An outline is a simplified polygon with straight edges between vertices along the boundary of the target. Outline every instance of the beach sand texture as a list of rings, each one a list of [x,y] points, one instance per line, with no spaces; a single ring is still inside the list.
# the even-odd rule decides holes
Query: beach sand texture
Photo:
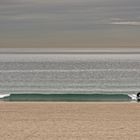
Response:
[[[39,103],[41,102],[35,103],[26,103],[0,102],[0,140],[140,140],[140,104],[138,103],[78,103],[57,103],[55,102],[51,103],[45,102]]]

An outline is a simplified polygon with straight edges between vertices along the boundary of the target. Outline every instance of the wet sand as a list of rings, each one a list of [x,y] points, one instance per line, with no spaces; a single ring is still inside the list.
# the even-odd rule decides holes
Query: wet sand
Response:
[[[0,139],[3,140],[140,140],[140,103],[44,103],[22,103],[0,102]]]

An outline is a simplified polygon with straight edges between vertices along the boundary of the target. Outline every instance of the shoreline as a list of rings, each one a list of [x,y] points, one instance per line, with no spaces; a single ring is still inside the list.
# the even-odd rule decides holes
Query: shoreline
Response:
[[[69,101],[71,102],[63,101],[2,101],[1,99],[0,104],[2,103],[13,104],[18,104],[16,103],[21,104],[131,104],[129,103],[135,104],[139,104],[139,102],[135,101],[114,101],[116,102],[112,101],[107,101],[109,102],[105,101],[88,101],[90,102],[86,101]]]

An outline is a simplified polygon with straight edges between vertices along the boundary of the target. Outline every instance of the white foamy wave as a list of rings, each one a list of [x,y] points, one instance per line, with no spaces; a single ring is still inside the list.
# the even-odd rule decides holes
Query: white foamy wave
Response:
[[[0,94],[0,98],[2,98],[10,96],[10,94]]]
[[[128,94],[129,98],[130,96],[132,100],[137,100],[137,95],[135,94]]]

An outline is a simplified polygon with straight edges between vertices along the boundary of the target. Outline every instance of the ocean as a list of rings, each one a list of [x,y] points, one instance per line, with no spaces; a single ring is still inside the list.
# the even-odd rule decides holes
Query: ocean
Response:
[[[7,101],[129,101],[136,100],[136,95],[140,90],[140,55],[131,53],[125,54],[119,54],[107,53],[103,54],[98,53],[90,54],[83,54],[78,53],[72,54],[59,53],[53,54],[20,54],[0,54],[0,100]]]

